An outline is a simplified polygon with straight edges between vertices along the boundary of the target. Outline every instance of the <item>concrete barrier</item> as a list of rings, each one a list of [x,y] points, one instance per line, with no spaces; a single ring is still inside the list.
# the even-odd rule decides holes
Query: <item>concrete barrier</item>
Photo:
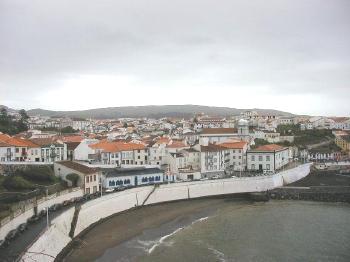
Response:
[[[218,195],[239,193],[258,192],[269,190],[282,186],[286,183],[292,183],[308,175],[310,171],[311,164],[306,164],[274,175],[257,177],[232,178],[228,179],[200,181],[160,185],[148,198],[145,205],[178,200],[195,198]],[[82,205],[80,211],[77,221],[74,236],[78,235],[92,224],[95,223],[116,213],[121,212],[142,204],[152,190],[153,186],[144,186],[146,187],[135,188],[120,192],[110,194],[88,202]],[[73,218],[74,210],[68,215],[62,213],[63,218],[53,221],[53,225],[41,237],[28,251],[33,252],[42,252],[56,257],[67,243],[71,240],[68,236],[69,230],[67,231],[64,225],[58,225],[61,223],[68,223],[69,218]],[[43,245],[44,240],[52,241],[61,237],[57,244]],[[36,261],[48,261],[44,254],[42,257],[36,257]],[[23,261],[33,261],[29,259],[30,252],[22,257]],[[53,237],[55,233],[59,237]]]

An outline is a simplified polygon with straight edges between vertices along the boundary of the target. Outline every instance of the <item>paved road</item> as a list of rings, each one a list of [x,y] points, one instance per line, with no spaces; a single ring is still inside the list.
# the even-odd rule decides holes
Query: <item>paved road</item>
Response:
[[[0,249],[0,262],[11,262],[15,261],[18,257],[39,235],[46,227],[46,216],[45,216],[35,223],[28,225],[28,229],[18,236],[13,240],[11,242],[7,247]],[[51,220],[56,217],[70,207],[70,206],[62,208],[58,211],[49,213],[49,219]]]

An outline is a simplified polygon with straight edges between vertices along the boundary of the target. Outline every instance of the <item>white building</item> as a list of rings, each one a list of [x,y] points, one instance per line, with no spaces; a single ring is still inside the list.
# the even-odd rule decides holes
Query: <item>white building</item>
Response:
[[[179,169],[177,175],[177,179],[184,181],[191,180],[197,180],[201,179],[201,175],[200,171],[196,171],[191,169],[185,168],[181,169]]]
[[[91,122],[87,120],[83,119],[73,119],[72,124],[72,128],[75,130],[86,130],[90,128],[91,124]]]
[[[100,141],[96,139],[85,139],[81,141],[81,142],[74,150],[74,156],[75,160],[83,161],[87,161],[89,160],[89,156],[90,154],[94,154],[95,152],[89,145],[96,144]]]
[[[201,146],[201,172],[204,177],[209,177],[215,175],[224,173],[225,169],[229,166],[229,150],[219,145],[211,144],[206,145],[208,146]]]
[[[330,127],[331,129],[346,130],[350,130],[350,119],[345,117],[340,117],[338,118],[331,118],[332,122]]]
[[[54,163],[54,171],[56,176],[60,177],[64,180],[68,182],[68,184],[72,186],[72,180],[67,179],[67,175],[72,174],[76,174],[80,177],[77,182],[77,186],[81,187],[84,191],[85,194],[89,194],[94,193],[100,190],[100,175],[97,169],[92,168],[72,161],[62,161]]]
[[[294,123],[294,117],[284,117],[282,116],[277,119],[279,120],[277,120],[279,125],[293,125]]]
[[[289,154],[290,152],[289,148],[273,144],[261,146],[253,150],[247,151],[247,170],[257,171],[270,170],[274,171],[280,169],[289,163],[290,158]]]
[[[1,142],[0,140],[0,160],[1,162],[5,162],[14,161],[15,159],[14,154],[15,156],[15,147],[5,142]]]
[[[226,122],[226,120],[225,118],[209,117],[202,117],[198,119],[197,123],[194,124],[194,129],[196,130],[200,130],[206,128],[223,128]]]
[[[246,153],[248,149],[248,143],[244,141],[240,141],[242,142],[227,142],[219,144],[219,146],[223,147],[226,149],[225,153],[226,157],[226,161],[227,159],[229,160],[226,164],[226,168],[230,168],[231,170],[240,171],[245,169],[246,165]]]
[[[199,144],[202,145],[206,145],[209,143],[215,143],[224,142],[230,139],[237,138],[237,130],[233,128],[206,128],[201,131],[199,138]]]
[[[136,186],[162,183],[164,180],[164,173],[161,169],[157,168],[152,168],[139,167],[135,168],[101,168],[102,176],[102,183],[104,188],[115,188],[123,186]]]

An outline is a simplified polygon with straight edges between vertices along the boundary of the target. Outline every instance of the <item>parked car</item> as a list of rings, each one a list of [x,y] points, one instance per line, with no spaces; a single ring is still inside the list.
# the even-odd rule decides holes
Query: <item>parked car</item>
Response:
[[[221,178],[217,175],[213,176],[210,178],[214,180],[216,179],[218,179]]]
[[[26,230],[27,228],[27,223],[23,223],[21,224],[16,228],[20,231],[18,232],[22,232]]]
[[[78,197],[74,198],[74,203],[80,203],[86,200],[85,199],[82,195],[82,197]]]
[[[231,178],[237,178],[237,176],[231,176]]]
[[[55,211],[59,210],[62,206],[62,204],[58,204],[60,203],[56,204],[55,204],[50,207],[49,206],[49,211]]]
[[[119,191],[123,191],[127,188],[124,186],[119,186],[115,188],[114,191],[119,192]]]
[[[27,222],[29,223],[33,223],[37,222],[40,218],[39,216],[34,215],[28,219]]]
[[[45,216],[47,211],[45,210],[47,209],[44,209],[42,210],[38,213],[39,218],[40,217],[44,217]]]
[[[205,177],[203,178],[201,178],[200,181],[205,181],[210,179],[206,177]]]
[[[67,206],[73,203],[73,201],[71,200],[67,200],[62,203],[63,206]]]
[[[0,249],[5,248],[7,246],[8,242],[5,240],[0,240]]]
[[[6,236],[5,240],[10,241],[16,237],[19,233],[20,232],[16,229],[14,229],[10,231],[9,232]]]
[[[115,191],[115,189],[111,188],[107,188],[107,190],[106,188],[104,192],[107,193],[111,193]]]
[[[273,175],[275,172],[271,170],[264,170],[263,173],[265,175]]]

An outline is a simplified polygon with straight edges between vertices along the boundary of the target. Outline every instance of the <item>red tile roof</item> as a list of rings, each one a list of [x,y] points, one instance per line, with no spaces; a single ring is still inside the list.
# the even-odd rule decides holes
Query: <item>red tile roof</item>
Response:
[[[57,143],[57,139],[55,137],[51,137],[49,138],[36,138],[30,139],[31,142],[35,144],[40,146],[44,146],[53,144]]]
[[[242,149],[247,146],[247,142],[243,142],[244,141],[240,142],[227,142],[219,144],[222,148],[223,147],[230,149]]]
[[[254,149],[253,151],[280,151],[288,148],[284,147],[283,147],[279,145],[273,144],[270,144],[266,145],[260,146]]]
[[[170,148],[180,148],[189,147],[186,144],[183,140],[174,140],[176,139],[173,140],[165,147]]]
[[[70,136],[66,136],[62,137],[62,141],[65,142],[81,142],[84,138],[82,136],[78,135],[72,135]]]
[[[226,148],[216,144],[210,144],[209,142],[208,146],[201,146],[201,152],[216,152],[226,150],[228,149]]]
[[[125,151],[137,150],[141,150],[145,149],[145,146],[142,144],[131,143],[119,142],[112,142],[102,141],[96,144],[89,145],[90,148],[95,149],[99,149],[103,151],[104,152],[111,152],[109,153]]]
[[[70,161],[60,161],[55,163],[60,164],[66,167],[77,171],[84,174],[84,175],[93,174],[97,172],[97,169],[86,166],[76,162]]]
[[[29,140],[24,139],[15,137],[12,137],[6,134],[0,134],[0,142],[7,144],[8,146],[23,147],[38,147],[38,145],[37,144],[32,142]]]
[[[232,134],[237,133],[237,129],[233,128],[204,128],[203,130],[202,128],[201,134]]]

